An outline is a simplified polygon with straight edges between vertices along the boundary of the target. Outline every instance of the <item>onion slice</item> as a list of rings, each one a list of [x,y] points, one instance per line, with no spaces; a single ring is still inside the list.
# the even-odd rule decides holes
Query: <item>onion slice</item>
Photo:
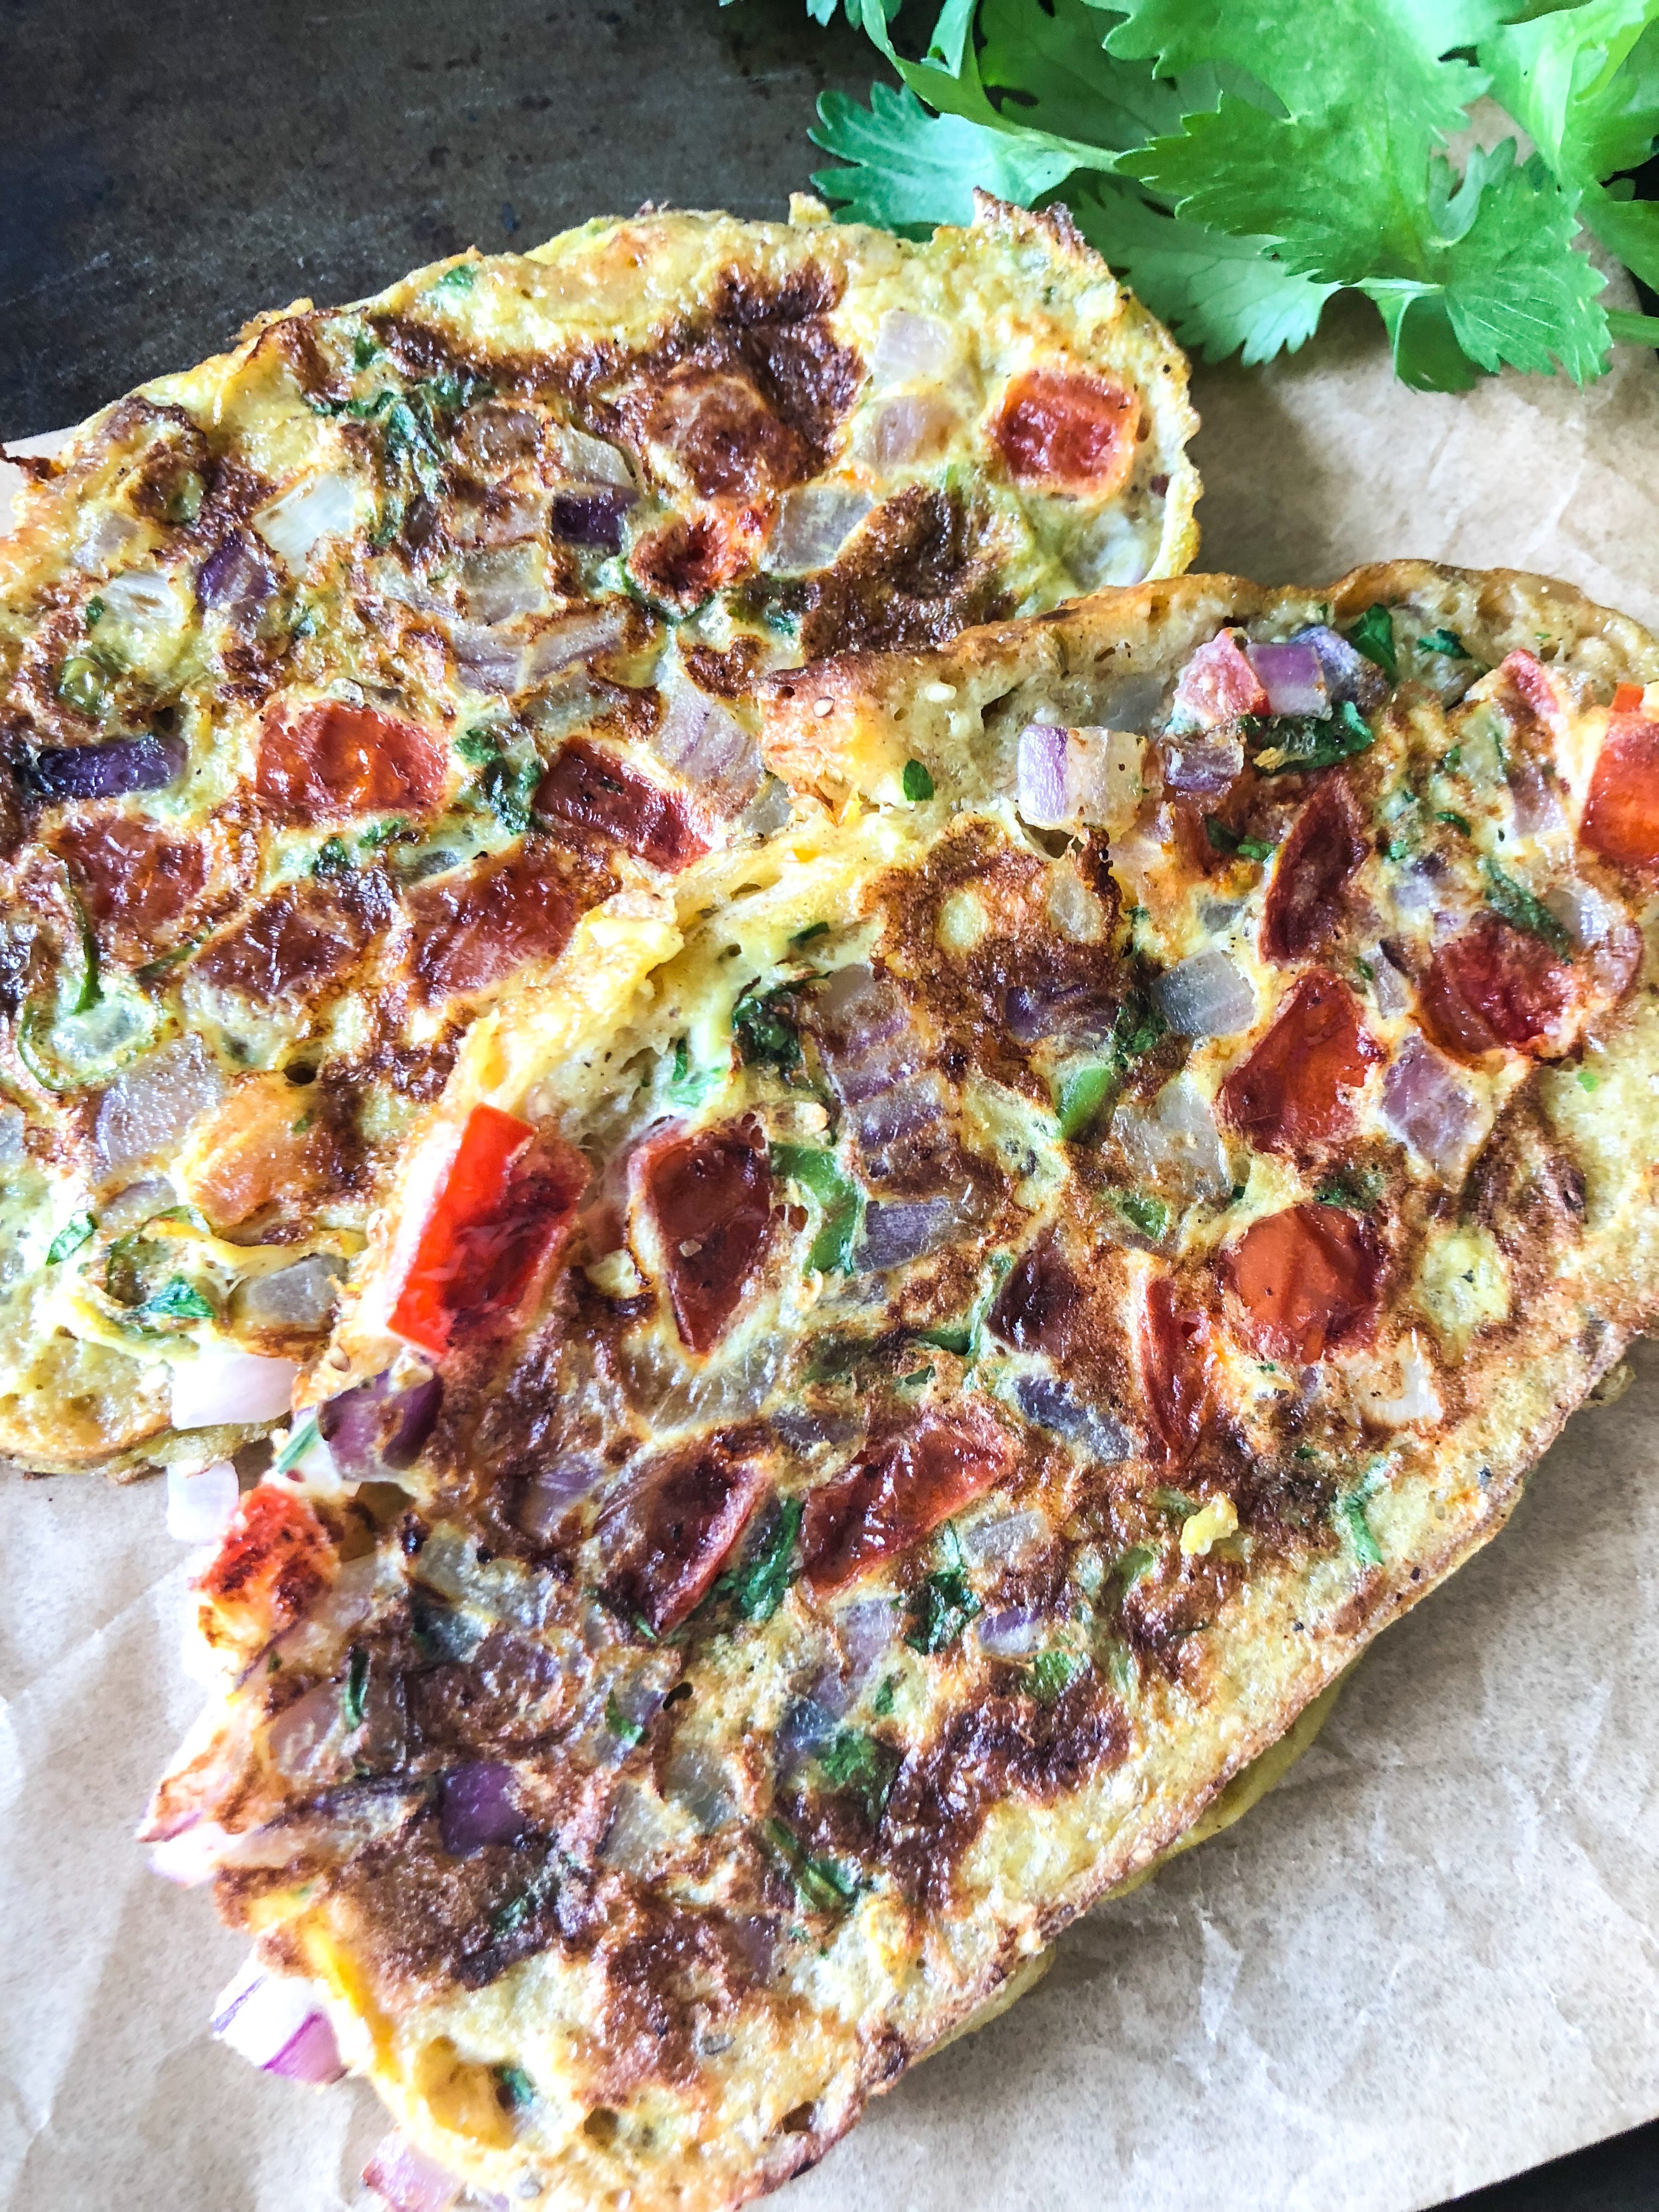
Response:
[[[295,1361],[258,1356],[228,1348],[210,1347],[173,1369],[171,1421],[176,1430],[191,1430],[228,1424],[250,1425],[278,1419],[289,1413],[293,1382],[299,1370]]]
[[[318,2005],[310,1985],[298,1979],[269,1974],[252,1958],[216,2001],[210,2028],[214,2037],[264,2070],[311,2085],[325,2086],[341,2079],[346,2072],[328,2016]]]
[[[418,2152],[401,2136],[392,2132],[380,2143],[362,2172],[363,2183],[391,2212],[450,2212],[462,2192],[459,2180]]]
[[[230,1523],[240,1493],[235,1468],[228,1460],[219,1460],[194,1473],[179,1465],[170,1465],[167,1472],[166,1524],[169,1536],[192,1546],[216,1543]]]
[[[1247,978],[1224,953],[1212,949],[1185,959],[1155,980],[1152,993],[1170,1030],[1182,1036],[1233,1036],[1248,1028],[1255,1016],[1255,994]]]

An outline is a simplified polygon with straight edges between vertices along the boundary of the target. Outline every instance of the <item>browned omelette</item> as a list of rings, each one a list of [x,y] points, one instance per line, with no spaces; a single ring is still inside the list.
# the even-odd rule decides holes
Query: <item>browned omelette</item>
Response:
[[[250,1492],[200,1591],[222,1690],[158,1791],[147,1832],[174,1874],[204,1877],[276,1977],[307,1980],[347,2063],[369,2075],[423,2156],[514,2203],[726,2207],[810,2165],[909,2063],[1015,1984],[1068,1920],[1155,1861],[1385,1626],[1500,1528],[1534,1458],[1659,1303],[1654,1097],[1659,1073],[1659,646],[1637,626],[1540,579],[1395,564],[1310,592],[1201,577],[1150,585],[929,651],[833,661],[763,687],[765,750],[810,799],[790,826],[592,939],[580,992],[552,986],[472,1026],[406,1158],[280,1471]]]
[[[209,1461],[287,1413],[296,1364],[318,1347],[411,1121],[440,1091],[479,1012],[568,970],[585,915],[659,893],[785,820],[788,797],[757,751],[753,686],[769,671],[846,647],[940,641],[970,623],[1185,565],[1195,494],[1182,357],[1066,223],[985,201],[974,225],[915,246],[799,208],[789,227],[665,213],[591,223],[532,253],[455,259],[344,310],[297,307],[258,320],[233,352],[123,399],[35,472],[21,531],[0,549],[0,1139],[8,1163],[0,1296],[0,1455],[34,1471]]]

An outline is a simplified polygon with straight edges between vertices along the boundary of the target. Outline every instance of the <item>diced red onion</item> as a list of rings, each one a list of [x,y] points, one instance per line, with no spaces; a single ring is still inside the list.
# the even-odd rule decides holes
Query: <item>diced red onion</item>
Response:
[[[1111,1133],[1126,1151],[1137,1179],[1178,1190],[1187,1200],[1222,1197],[1231,1184],[1211,1103],[1190,1079],[1181,1074],[1164,1085],[1149,1108],[1127,1099],[1115,1110]]]
[[[733,1776],[716,1751],[694,1744],[682,1742],[672,1750],[664,1772],[664,1787],[703,1833],[712,1833],[728,1824],[736,1815],[737,1807],[732,1793]]]
[[[921,1200],[887,1203],[872,1202],[866,1208],[864,1240],[852,1257],[857,1273],[881,1273],[927,1255],[949,1242],[953,1232],[966,1224],[967,1214],[963,1199],[947,1194]]]
[[[315,2087],[339,2081],[346,2072],[328,2015],[318,2006],[310,1986],[301,1980],[267,1973],[252,1959],[217,1999],[210,2027],[214,2037],[264,2070]]]
[[[815,485],[785,493],[763,558],[762,567],[772,574],[798,574],[826,567],[834,561],[844,543],[872,508],[869,495],[855,489],[832,485]]]
[[[1553,786],[1540,767],[1530,760],[1520,757],[1511,763],[1508,776],[1516,828],[1521,836],[1532,836],[1552,833],[1565,827],[1565,818]]]
[[[1051,1535],[1048,1521],[1041,1512],[1029,1508],[994,1513],[975,1520],[961,1532],[959,1540],[963,1554],[973,1565],[1003,1568],[1018,1565],[1047,1545]]]
[[[97,1103],[97,1118],[93,1125],[93,1147],[104,1175],[116,1175],[172,1151],[196,1120],[221,1104],[231,1087],[198,1037],[179,1037],[118,1075]]]
[[[123,548],[142,535],[142,526],[117,508],[105,507],[95,511],[76,544],[73,556],[76,566],[84,572],[95,574],[104,569]]]
[[[561,428],[556,434],[566,469],[571,478],[582,483],[614,487],[632,491],[635,476],[626,456],[617,446],[573,428]]]
[[[931,1070],[913,1079],[901,1083],[849,1107],[846,1122],[863,1153],[870,1172],[878,1177],[893,1173],[921,1139],[933,1133],[951,1102],[940,1078]]]
[[[234,1516],[240,1491],[235,1468],[228,1460],[221,1460],[195,1472],[176,1464],[167,1468],[166,1516],[167,1532],[176,1540],[191,1545],[214,1544],[222,1534]]]
[[[608,1472],[605,1462],[596,1455],[574,1452],[562,1455],[539,1472],[522,1490],[514,1516],[517,1526],[538,1543],[550,1543],[573,1505],[593,1492]]]
[[[444,1850],[453,1856],[466,1856],[491,1844],[512,1842],[525,1832],[526,1822],[514,1799],[514,1768],[497,1762],[474,1762],[454,1768],[441,1778],[440,1786],[440,1829]]]
[[[339,1686],[330,1680],[314,1686],[271,1720],[265,1732],[265,1750],[276,1767],[292,1784],[317,1785],[329,1782],[340,1763],[345,1731]]]
[[[1018,1605],[982,1617],[977,1625],[977,1638],[981,1649],[993,1657],[1009,1658],[1026,1656],[1035,1648],[1042,1634],[1041,1617],[1031,1606]]]
[[[456,423],[456,441],[473,465],[491,472],[537,453],[541,440],[541,422],[532,411],[495,401],[468,408]]]
[[[550,506],[550,527],[552,536],[565,542],[599,548],[614,553],[621,550],[623,518],[638,496],[631,485],[624,489],[613,486],[564,487],[553,492]]]
[[[1270,714],[1278,716],[1328,716],[1331,708],[1322,658],[1311,641],[1250,643],[1245,652],[1267,693]]]
[[[1233,1036],[1247,1028],[1255,1017],[1255,994],[1248,980],[1224,953],[1212,949],[1183,960],[1155,980],[1152,994],[1170,1030],[1180,1036]]]
[[[950,358],[951,339],[947,327],[935,318],[900,308],[890,309],[882,319],[871,364],[872,380],[878,387],[935,377],[945,368]]]
[[[172,1384],[172,1425],[178,1430],[192,1430],[225,1424],[252,1425],[276,1420],[289,1414],[297,1365],[291,1360],[262,1357],[227,1347],[208,1346],[173,1367]]]
[[[537,547],[522,543],[489,548],[465,556],[459,565],[459,587],[466,613],[471,619],[485,625],[501,624],[523,615],[544,612],[551,603]]]
[[[1052,724],[1033,723],[1022,731],[1018,742],[1017,779],[1017,805],[1024,820],[1038,827],[1059,828],[1067,821],[1070,811],[1066,787],[1067,732]]]
[[[890,1650],[897,1633],[898,1613],[893,1599],[879,1596],[855,1598],[835,1613],[832,1626],[845,1662],[842,1677],[844,1686],[854,1692]]]
[[[176,780],[186,763],[186,748],[181,739],[149,732],[86,745],[43,748],[28,757],[22,774],[29,787],[47,801],[96,799],[166,788]]]
[[[831,1742],[838,1731],[838,1715],[813,1697],[791,1698],[782,1715],[778,1734],[779,1767],[783,1773],[790,1773]]]
[[[1409,1146],[1435,1172],[1452,1177],[1461,1172],[1484,1120],[1477,1101],[1457,1080],[1448,1060],[1415,1035],[1407,1037],[1383,1077],[1381,1115],[1389,1133]]]
[[[1073,1442],[1102,1464],[1115,1464],[1134,1455],[1135,1440],[1115,1418],[1079,1398],[1065,1382],[1047,1376],[1030,1375],[1021,1377],[1015,1387],[1015,1402],[1028,1419]]]
[[[867,1098],[914,1075],[921,1063],[921,1051],[908,1000],[897,983],[887,976],[878,978],[868,967],[859,963],[834,971],[812,995],[811,1013],[820,1050],[838,1097],[847,1104]]]
[[[1235,735],[1215,738],[1199,734],[1186,734],[1164,740],[1163,777],[1166,787],[1184,798],[1217,797],[1226,792],[1242,771],[1245,757],[1242,743]]]
[[[182,1887],[197,1887],[211,1877],[220,1866],[233,1839],[218,1822],[197,1818],[175,1833],[153,1840],[148,1855],[151,1872]]]
[[[1103,1038],[1109,1032],[1121,1005],[1109,976],[1065,983],[1020,984],[1011,986],[1003,995],[1004,1018],[1011,1034],[1023,1044],[1060,1036],[1079,1041]]]
[[[237,1318],[252,1328],[318,1331],[327,1325],[338,1302],[343,1262],[317,1254],[264,1276],[252,1278],[242,1284],[237,1292]]]
[[[197,600],[204,608],[228,614],[250,614],[258,611],[275,590],[275,580],[265,561],[239,535],[225,539],[197,569],[195,583]]]
[[[512,696],[523,688],[526,655],[523,641],[511,634],[502,635],[483,625],[457,620],[450,623],[450,636],[455,656],[458,679],[462,688],[473,696]]]
[[[532,641],[526,657],[525,682],[538,684],[554,672],[609,648],[619,641],[627,629],[628,615],[624,607],[613,605],[572,615],[540,629]]]
[[[319,1430],[341,1475],[352,1482],[374,1479],[388,1472],[401,1473],[414,1466],[435,1424],[444,1395],[441,1378],[434,1374],[394,1389],[391,1370],[387,1370],[320,1405],[316,1412]]]
[[[356,488],[352,477],[335,472],[306,477],[254,514],[252,523],[260,536],[296,574],[303,572],[313,548],[325,538],[350,535],[356,523]]]
[[[1372,971],[1372,990],[1378,1009],[1384,1016],[1392,1017],[1405,1012],[1410,1004],[1409,978],[1395,963],[1385,946],[1380,945],[1367,951],[1366,960]]]
[[[955,410],[936,395],[905,395],[884,402],[873,409],[860,425],[857,441],[861,456],[879,470],[898,468],[929,456],[943,447],[957,424]]]
[[[1328,625],[1312,625],[1295,633],[1290,643],[1311,645],[1319,659],[1330,702],[1355,703],[1367,712],[1377,704],[1389,688],[1387,677],[1346,639]]]
[[[418,2151],[402,2136],[393,2132],[382,2140],[362,2172],[363,2183],[391,2212],[451,2212],[461,2195],[462,2183]]]
[[[1404,864],[1393,877],[1392,892],[1395,907],[1402,915],[1415,917],[1435,912],[1440,898],[1436,880],[1441,872],[1431,858]]]
[[[612,1711],[632,1730],[643,1732],[656,1717],[674,1682],[672,1676],[659,1665],[613,1685],[606,1694],[607,1723]],[[614,1757],[618,1762],[631,1746],[617,1737],[613,1729]],[[511,1840],[511,1835],[503,1838],[491,1837],[487,1840]]]
[[[1587,957],[1595,988],[1610,999],[1620,996],[1634,974],[1641,957],[1642,938],[1625,909],[1588,883],[1570,879],[1548,894],[1544,902],[1567,929],[1577,954]]]
[[[664,717],[649,743],[659,762],[696,790],[714,811],[726,816],[741,811],[759,787],[763,769],[757,743],[726,708],[697,689],[676,669],[671,669],[661,688],[665,704]]]

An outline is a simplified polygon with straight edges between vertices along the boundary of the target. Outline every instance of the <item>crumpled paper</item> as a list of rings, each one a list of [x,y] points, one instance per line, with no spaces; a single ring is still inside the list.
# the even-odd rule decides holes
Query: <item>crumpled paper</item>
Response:
[[[787,2200],[799,2212],[959,2212],[965,2203],[1146,2212],[1410,2212],[1659,2113],[1659,1876],[1654,1755],[1659,1727],[1659,1349],[1641,1346],[1627,1395],[1580,1414],[1540,1466],[1508,1532],[1382,1640],[1355,1675],[1314,1750],[1247,1820],[1070,1931],[1046,1982],[1010,2013],[906,2078]],[[201,1702],[179,1658],[189,1563],[164,1533],[161,1486],[64,1479],[0,1484],[0,2204],[20,2212],[324,2212],[361,2202],[356,2174],[384,2124],[372,2095],[353,2084],[322,2094],[260,2075],[207,2037],[210,2002],[240,1961],[207,1899],[155,1880],[129,1838],[151,1781]],[[1273,580],[1322,581],[1358,561],[1408,555],[1545,569],[1659,627],[1659,364],[1630,349],[1595,386],[1503,376],[1465,397],[1411,395],[1393,382],[1374,319],[1354,315],[1267,371],[1198,370],[1205,565]]]

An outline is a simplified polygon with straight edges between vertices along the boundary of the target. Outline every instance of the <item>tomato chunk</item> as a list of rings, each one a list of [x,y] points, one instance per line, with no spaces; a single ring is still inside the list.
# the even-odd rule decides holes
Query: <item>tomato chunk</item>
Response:
[[[808,1498],[804,1537],[805,1576],[811,1587],[821,1594],[841,1589],[922,1540],[963,1505],[1004,1478],[1014,1465],[1016,1448],[997,1424],[974,1410],[945,1419],[924,1417],[915,1428],[872,1449],[846,1474],[814,1491]]]
[[[551,865],[551,855],[539,842],[532,842],[500,861],[486,864],[459,881],[442,881],[422,886],[408,900],[415,941],[411,963],[428,1000],[486,989],[532,958],[556,959],[568,941],[574,921],[574,905],[568,890]]]
[[[275,1481],[266,1480],[243,1496],[214,1559],[193,1585],[219,1607],[244,1613],[268,1634],[291,1625],[333,1572],[334,1547],[315,1513],[304,1498]]]
[[[719,1339],[738,1304],[767,1243],[771,1224],[772,1182],[763,1135],[754,1122],[741,1121],[684,1135],[671,1133],[644,1146],[633,1168],[635,1187],[656,1221],[677,1327],[685,1346],[696,1353],[707,1352]]]
[[[1171,1278],[1155,1274],[1146,1279],[1138,1304],[1135,1335],[1136,1360],[1155,1447],[1166,1461],[1178,1464],[1189,1457],[1200,1438],[1210,1409],[1206,1322],[1201,1314],[1180,1309]]]
[[[469,1332],[520,1311],[538,1291],[567,1239],[588,1173],[580,1154],[557,1139],[541,1139],[532,1125],[485,1104],[472,1109],[450,1170],[422,1231],[390,1317],[392,1330],[435,1357],[447,1352],[458,1331]]]
[[[568,741],[543,779],[536,794],[535,811],[597,832],[656,868],[675,873],[706,852],[708,846],[692,828],[680,798],[624,765],[617,756],[580,738]]]
[[[1487,913],[1437,951],[1419,994],[1419,1015],[1431,1039],[1445,1051],[1470,1060],[1502,1046],[1534,1053],[1550,1048],[1555,1030],[1574,1002],[1575,985],[1572,972],[1540,939]]]
[[[1645,689],[1643,685],[1632,683],[1621,683],[1615,687],[1613,706],[1613,714],[1620,716],[1639,714],[1644,701]]]
[[[1277,964],[1289,964],[1326,950],[1341,921],[1347,884],[1366,855],[1362,817],[1345,776],[1328,777],[1299,812],[1279,854],[1267,896],[1259,939],[1262,957]]]
[[[1354,1120],[1351,1092],[1364,1082],[1367,1069],[1381,1057],[1380,1048],[1363,1024],[1358,1000],[1346,984],[1328,973],[1315,971],[1297,982],[1269,1030],[1248,1057],[1223,1083],[1218,1098],[1222,1119],[1260,1150],[1285,1152],[1328,1142],[1351,1131]]]
[[[143,960],[155,950],[158,938],[179,934],[168,927],[190,910],[204,887],[208,871],[204,842],[178,842],[139,821],[119,817],[65,827],[58,840],[81,899],[100,938],[121,957]]]
[[[1100,496],[1109,493],[1124,481],[1133,464],[1140,406],[1138,395],[1117,383],[1087,372],[1033,369],[1017,376],[1009,385],[991,434],[995,444],[1015,480],[1066,493]]]
[[[400,809],[423,814],[430,811],[443,791],[447,775],[447,751],[436,736],[406,720],[337,701],[299,709],[281,702],[268,713],[262,736],[257,778],[258,793],[292,820],[312,824],[368,811]]]
[[[1266,715],[1269,711],[1269,698],[1255,670],[1231,633],[1224,630],[1197,650],[1187,664],[1177,684],[1174,703],[1176,712],[1208,728],[1247,715]]]
[[[1259,1218],[1223,1255],[1226,1279],[1244,1307],[1250,1340],[1265,1357],[1304,1364],[1316,1362],[1332,1352],[1369,1339],[1379,1307],[1386,1259],[1375,1230],[1362,1215],[1313,1202]]]
[[[1659,869],[1659,723],[1637,712],[1619,712],[1618,699],[1593,775],[1580,834],[1583,842],[1613,866],[1644,873]]]
[[[763,1470],[724,1451],[713,1439],[689,1457],[659,1462],[605,1510],[597,1531],[606,1564],[605,1595],[620,1610],[661,1636],[685,1619],[704,1596],[741,1534],[768,1483]]]

